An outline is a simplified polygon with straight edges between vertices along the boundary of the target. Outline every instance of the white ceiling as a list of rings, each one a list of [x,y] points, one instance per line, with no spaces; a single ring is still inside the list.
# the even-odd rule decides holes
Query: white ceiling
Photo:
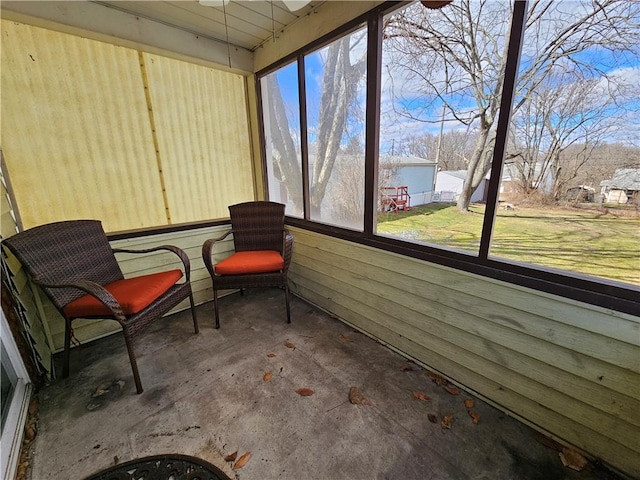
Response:
[[[271,39],[286,27],[312,12],[325,1],[312,1],[299,10],[291,12],[282,1],[246,0],[232,0],[223,7],[213,7],[200,5],[197,0],[180,0],[178,1],[94,1],[94,3],[143,18],[161,23],[205,38],[227,42],[227,34],[230,44],[253,51],[265,42]]]

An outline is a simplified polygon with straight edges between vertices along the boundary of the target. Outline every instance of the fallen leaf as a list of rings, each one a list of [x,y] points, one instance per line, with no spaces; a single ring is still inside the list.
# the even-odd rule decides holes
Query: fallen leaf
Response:
[[[267,382],[271,380],[272,378],[272,372],[270,371],[268,372],[266,372],[263,377],[263,381]]]
[[[238,452],[236,451],[224,457],[224,460],[227,462],[234,462],[237,457]]]
[[[401,371],[413,371],[416,369],[409,365],[404,365],[406,366],[401,367]]]
[[[310,396],[314,394],[315,393],[312,389],[308,388],[300,388],[295,391],[301,396]]]
[[[430,371],[427,371],[427,375],[432,381],[438,385],[443,385],[447,383],[447,380],[443,377],[442,376]]]
[[[581,471],[588,463],[584,456],[572,449],[568,448],[564,448],[559,454],[561,460],[564,466],[572,469],[577,471]]]
[[[251,456],[251,452],[246,452],[235,462],[232,468],[234,470],[240,469],[241,468],[246,465]]]
[[[285,345],[285,347],[295,350],[295,348],[296,348],[294,344],[290,342],[287,342],[283,345]]]
[[[480,420],[480,415],[472,409],[470,407],[467,411],[471,418],[473,424],[478,424]]]
[[[466,399],[465,401],[464,399],[464,404],[467,409],[470,409],[474,407],[475,403],[473,399]]]
[[[444,384],[443,389],[452,395],[458,395],[460,394],[460,390],[454,386],[450,385],[445,385]]]
[[[434,414],[428,414],[428,418],[430,422],[435,424],[436,423],[438,422],[438,417]]]
[[[442,419],[441,424],[442,429],[451,429],[454,419],[453,415],[444,415]]]
[[[270,358],[276,357],[276,354],[274,353],[269,353],[266,355],[269,359]]]
[[[329,314],[329,317],[333,319],[339,319],[339,316],[334,314]]]
[[[430,397],[427,395],[423,393],[417,391],[413,391],[413,396],[418,399],[424,401],[430,400]]]
[[[344,334],[342,334],[341,333],[340,338],[343,342],[352,342],[353,340],[351,338]]]
[[[368,406],[372,406],[372,403],[364,397],[357,387],[350,387],[349,395],[349,399],[350,403],[355,404],[360,404]]]

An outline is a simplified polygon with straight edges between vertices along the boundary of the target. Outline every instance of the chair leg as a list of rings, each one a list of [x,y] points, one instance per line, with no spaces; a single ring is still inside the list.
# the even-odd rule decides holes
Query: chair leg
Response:
[[[199,327],[197,319],[194,301],[192,292],[189,296],[190,302],[191,310],[194,326],[195,333],[198,334],[199,332]]]
[[[215,328],[218,329],[220,328],[219,316],[219,312],[218,299],[217,291],[214,287],[213,291],[214,299],[215,325]]]
[[[286,309],[287,313],[287,323],[291,323],[290,307],[289,294],[289,290],[288,285],[286,282],[284,287],[285,293]]]
[[[65,318],[65,340],[64,347],[63,366],[63,370],[62,377],[64,378],[68,377],[70,368],[70,355],[71,333],[71,321]]]
[[[143,391],[143,389],[140,378],[135,355],[133,348],[133,341],[125,330],[124,334],[125,342],[129,357],[132,369],[137,394],[141,394]]]

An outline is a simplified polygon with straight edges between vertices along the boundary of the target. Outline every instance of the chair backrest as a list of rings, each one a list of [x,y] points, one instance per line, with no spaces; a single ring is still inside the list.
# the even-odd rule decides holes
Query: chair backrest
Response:
[[[18,259],[32,277],[45,284],[62,284],[80,280],[87,280],[103,285],[124,278],[100,221],[94,220],[75,220],[51,223],[31,228],[2,241]],[[69,302],[85,294],[76,288],[60,288],[50,289],[44,288],[45,292],[56,306],[61,309]]]
[[[264,201],[257,201],[253,202],[247,202],[229,206],[231,220],[234,237],[235,251],[260,250],[275,250],[282,253],[284,225],[285,205],[279,203]]]

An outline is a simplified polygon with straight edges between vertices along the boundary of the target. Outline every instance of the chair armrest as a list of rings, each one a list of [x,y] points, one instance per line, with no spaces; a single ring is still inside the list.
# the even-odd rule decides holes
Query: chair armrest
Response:
[[[289,267],[291,261],[293,249],[294,241],[294,236],[290,233],[288,229],[284,229],[284,250],[283,255],[285,262],[284,271],[287,271]]]
[[[72,283],[58,284],[47,284],[40,281],[36,278],[32,280],[40,287],[49,289],[60,288],[75,288],[83,291],[86,293],[91,295],[96,298],[110,310],[117,321],[123,325],[126,323],[126,318],[119,303],[111,293],[101,285],[94,282],[83,280],[78,280]]]
[[[224,239],[232,233],[233,233],[233,229],[227,231],[219,237],[211,239],[206,240],[203,244],[202,249],[202,255],[204,263],[207,269],[212,277],[214,276],[214,267],[212,263],[212,253],[215,243],[220,241]]]
[[[186,282],[190,282],[190,260],[187,254],[180,248],[176,246],[170,245],[163,245],[147,249],[136,249],[136,250],[117,248],[112,248],[113,253],[122,253],[143,254],[157,251],[162,250],[166,250],[171,252],[177,255],[183,264],[185,272]]]

